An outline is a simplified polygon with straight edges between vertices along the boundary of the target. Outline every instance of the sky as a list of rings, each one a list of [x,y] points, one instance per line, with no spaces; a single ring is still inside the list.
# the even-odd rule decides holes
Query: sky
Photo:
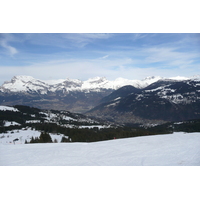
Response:
[[[200,34],[196,33],[107,33],[2,33],[0,36],[0,84],[11,79],[14,75],[27,75],[35,78],[44,80],[55,79],[63,79],[67,78],[84,80],[98,76],[105,77],[109,80],[113,80],[119,77],[130,79],[135,79],[140,80],[149,76],[160,76],[165,77],[184,76],[189,77],[200,73]]]

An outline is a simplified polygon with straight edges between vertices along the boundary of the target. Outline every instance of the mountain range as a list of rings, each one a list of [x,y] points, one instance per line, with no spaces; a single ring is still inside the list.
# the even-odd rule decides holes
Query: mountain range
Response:
[[[67,110],[72,112],[87,113],[87,115],[122,123],[141,123],[145,124],[150,123],[161,123],[169,121],[176,121],[194,119],[200,119],[200,76],[195,76],[190,78],[182,77],[167,78],[157,77],[148,77],[142,80],[131,80],[119,78],[113,81],[110,81],[105,78],[101,77],[92,78],[85,81],[74,79],[67,79],[51,80],[47,81],[39,80],[29,76],[14,76],[10,81],[6,81],[0,88],[0,105],[26,105],[44,109]]]
[[[138,88],[143,88],[156,81],[162,78],[160,77],[149,77],[143,80],[130,80],[121,78],[117,78],[115,81],[110,81],[105,78],[101,77],[97,77],[93,78],[83,81],[76,79],[65,79],[53,80],[45,81],[36,79],[30,76],[14,76],[10,81],[6,81],[0,88],[0,105],[24,105],[36,107],[43,109],[70,110],[69,111],[82,113],[91,109],[99,104],[100,100],[104,97],[108,95],[117,89],[126,85],[132,85]]]

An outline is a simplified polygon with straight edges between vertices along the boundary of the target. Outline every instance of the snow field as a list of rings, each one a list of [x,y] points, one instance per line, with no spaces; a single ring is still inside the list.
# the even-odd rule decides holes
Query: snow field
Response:
[[[4,145],[0,142],[0,150],[1,154],[0,159],[0,165],[9,166],[200,166],[200,133],[187,133],[179,132],[173,134],[149,136],[138,137],[97,142],[91,143],[62,143],[40,144],[14,145]]]

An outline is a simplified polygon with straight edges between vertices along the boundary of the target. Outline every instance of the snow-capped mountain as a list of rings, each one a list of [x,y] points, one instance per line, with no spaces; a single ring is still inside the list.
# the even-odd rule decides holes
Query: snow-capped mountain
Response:
[[[48,92],[52,92],[61,91],[64,93],[71,91],[83,91],[87,90],[94,91],[99,91],[99,89],[111,89],[115,90],[123,86],[127,85],[131,85],[137,88],[143,88],[151,84],[152,83],[162,79],[161,77],[149,77],[145,79],[141,80],[130,80],[122,78],[118,78],[113,81],[110,81],[103,77],[99,77],[91,78],[85,81],[83,81],[76,79],[69,79],[49,80],[45,81],[36,79],[30,76],[15,76],[10,80],[12,81],[7,81],[0,87],[0,91],[3,92],[38,92],[42,94],[47,94]]]
[[[30,76],[15,76],[10,80],[12,81],[5,81],[3,85],[1,86],[0,87],[0,91],[3,92],[38,92],[42,94],[48,94],[46,93],[51,92],[62,91],[64,93],[71,91],[81,91],[88,90],[95,91],[93,90],[99,91],[99,89],[111,89],[115,90],[127,85],[131,85],[135,87],[136,88],[140,88],[140,89],[144,88],[153,83],[158,81],[159,80],[164,80],[166,79],[178,81],[177,80],[198,80],[200,79],[200,75],[196,75],[196,76],[189,78],[177,76],[178,77],[165,78],[158,76],[154,76],[148,77],[142,80],[131,80],[122,78],[118,78],[112,81],[107,80],[105,77],[99,77],[91,78],[85,81],[83,81],[76,79],[72,79],[66,78],[68,79],[48,80],[39,80],[34,78]]]
[[[108,95],[115,90],[126,85],[133,85],[138,88],[142,88],[147,86],[152,83],[162,78],[160,77],[150,77],[146,79],[142,80],[130,80],[121,78],[117,78],[115,81],[110,81],[103,77],[99,77],[91,78],[85,81],[83,81],[76,79],[43,80],[39,80],[29,76],[14,76],[10,81],[6,81],[0,88],[0,105],[26,105],[46,109],[68,110],[74,112],[84,112],[92,108],[97,105],[102,98]]]

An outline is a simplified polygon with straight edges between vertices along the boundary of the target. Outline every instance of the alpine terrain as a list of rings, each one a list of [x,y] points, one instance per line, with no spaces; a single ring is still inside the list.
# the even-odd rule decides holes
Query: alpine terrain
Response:
[[[43,109],[67,110],[69,111],[82,113],[87,111],[98,105],[101,99],[117,89],[123,86],[128,85],[132,85],[138,88],[143,88],[156,81],[162,77],[152,77],[147,79],[141,80],[131,80],[120,78],[113,81],[109,81],[105,78],[99,77],[92,78],[85,81],[74,79],[65,79],[44,81],[42,80],[38,80],[30,76],[14,76],[11,81],[6,81],[0,88],[0,105],[24,105],[31,106]]]
[[[105,97],[101,100],[101,104],[86,113],[90,116],[94,116],[116,122],[121,123],[141,123],[145,124],[150,123],[162,123],[172,121],[180,121],[194,119],[200,119],[200,77],[194,77],[189,79],[161,79],[145,87],[141,88],[137,88],[132,85],[125,86],[113,92],[109,95]]]

